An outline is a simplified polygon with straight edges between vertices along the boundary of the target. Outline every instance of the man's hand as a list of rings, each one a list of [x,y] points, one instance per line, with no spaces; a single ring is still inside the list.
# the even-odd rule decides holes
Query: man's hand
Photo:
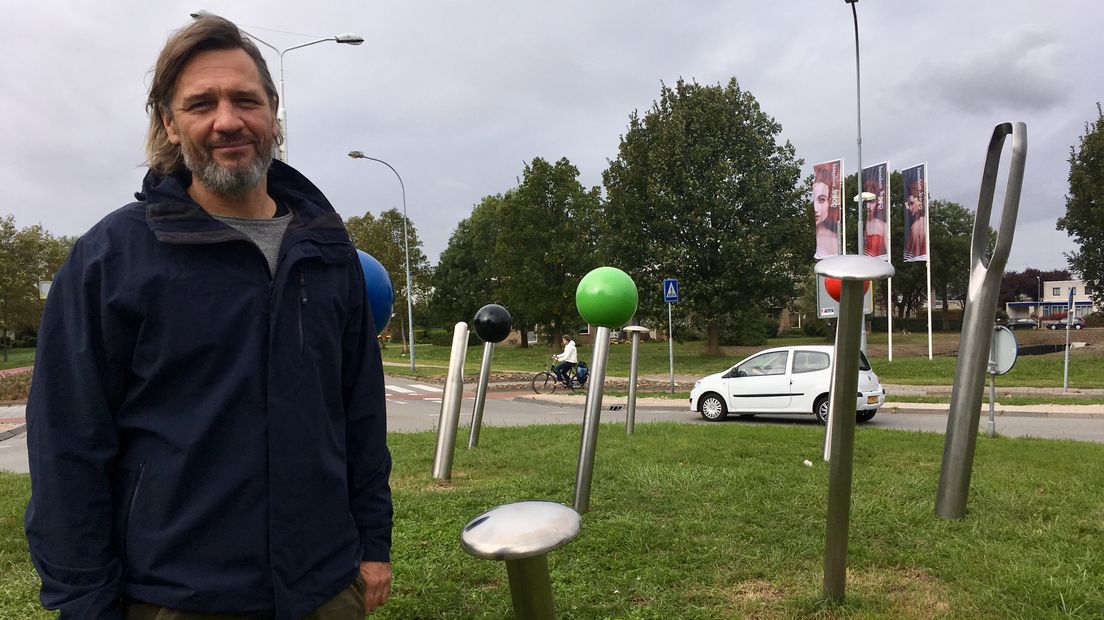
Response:
[[[388,599],[392,580],[390,563],[384,562],[360,562],[359,572],[366,585],[365,594],[365,612],[370,613],[378,607],[383,605]]]

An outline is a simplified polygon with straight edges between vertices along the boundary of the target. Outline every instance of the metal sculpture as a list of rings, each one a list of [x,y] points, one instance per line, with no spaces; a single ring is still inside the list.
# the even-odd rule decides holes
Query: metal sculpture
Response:
[[[469,449],[476,447],[478,443],[486,397],[487,387],[495,344],[505,339],[509,334],[512,328],[512,318],[509,312],[503,306],[495,304],[488,304],[481,308],[476,314],[473,321],[473,328],[476,333],[484,342],[484,350],[470,426],[468,446]]]
[[[639,344],[643,334],[649,332],[647,328],[639,326],[627,326],[621,331],[631,333],[632,342],[631,349],[630,374],[628,388],[628,397],[626,410],[626,434],[633,435],[635,424],[635,420],[637,389]]]
[[[468,334],[468,327],[466,323],[460,322],[455,325],[450,358],[439,418],[436,446],[432,474],[436,480],[450,480],[455,440],[459,419],[460,407],[463,390],[463,370],[466,353]]]
[[[577,287],[576,302],[580,315],[590,324],[596,326],[591,372],[586,400],[582,437],[577,468],[575,494],[573,506],[580,514],[588,511],[595,451],[599,426],[611,328],[626,323],[635,313],[638,300],[637,288],[631,278],[621,270],[611,267],[599,267],[585,275]]]
[[[856,401],[863,315],[864,286],[866,281],[891,277],[894,272],[893,266],[885,261],[861,255],[842,255],[818,261],[814,269],[816,273],[841,280],[840,309],[836,338],[829,424],[831,436],[824,571],[824,594],[829,599],[842,600],[845,589],[850,499],[852,483],[853,452],[857,405]]]
[[[981,184],[979,202],[975,217],[970,254],[970,276],[950,405],[936,504],[936,515],[948,519],[958,519],[964,516],[978,431],[978,427],[1001,279],[1012,245],[1023,179],[1027,147],[1026,125],[1022,123],[1003,123],[995,127],[989,145]],[[987,264],[985,258],[988,243],[988,232],[1001,153],[1007,136],[1012,136],[1010,164],[996,243]]]
[[[581,519],[578,513],[566,506],[554,502],[542,501],[525,501],[499,506],[476,517],[465,526],[461,534],[461,546],[471,555],[485,559],[505,561],[515,617],[526,620],[550,620],[556,617],[546,554],[567,544],[578,536],[581,528]]]

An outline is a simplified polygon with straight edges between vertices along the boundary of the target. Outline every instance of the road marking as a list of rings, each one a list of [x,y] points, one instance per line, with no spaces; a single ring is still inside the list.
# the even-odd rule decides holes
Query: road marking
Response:
[[[409,390],[405,388],[393,385],[385,385],[385,389],[389,390],[403,394],[410,394],[415,392],[413,390]]]
[[[409,387],[417,388],[417,389],[429,392],[438,393],[443,392],[443,389],[438,387],[419,384],[409,384]]]

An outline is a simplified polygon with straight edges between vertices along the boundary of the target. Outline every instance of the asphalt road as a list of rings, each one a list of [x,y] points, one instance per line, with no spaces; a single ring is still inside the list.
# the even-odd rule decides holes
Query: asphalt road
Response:
[[[483,427],[541,424],[581,424],[584,412],[582,397],[567,403],[533,400],[526,392],[491,392],[485,405]],[[996,418],[996,432],[1002,436],[1050,438],[1104,443],[1104,419],[1072,416],[1027,416],[1003,415]],[[429,386],[421,386],[420,391],[406,388],[405,393],[388,393],[388,423],[390,432],[436,431],[441,410],[440,390]],[[638,407],[635,420],[638,425],[656,421],[669,421],[693,424],[795,424],[817,426],[812,416],[761,415],[748,419],[731,416],[723,422],[706,422],[696,413],[688,411],[683,401],[675,401],[668,407]],[[861,427],[895,430],[944,433],[947,421],[946,412],[892,413],[882,410],[873,420]],[[27,469],[26,443],[25,434],[20,433],[0,441],[0,470],[26,473]],[[461,404],[458,437],[468,438],[474,400],[467,394]],[[608,404],[601,413],[602,422],[624,426],[626,418],[626,409],[610,410]],[[980,426],[983,434],[987,427],[987,414],[983,411]],[[611,398],[608,402],[620,403],[625,400]]]

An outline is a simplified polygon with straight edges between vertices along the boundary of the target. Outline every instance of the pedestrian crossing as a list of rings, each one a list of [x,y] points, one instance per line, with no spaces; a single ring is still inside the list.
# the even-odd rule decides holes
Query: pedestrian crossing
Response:
[[[412,401],[426,401],[440,403],[443,391],[443,387],[414,383],[408,383],[400,385],[393,383],[386,383],[385,388],[388,402],[402,405]]]

